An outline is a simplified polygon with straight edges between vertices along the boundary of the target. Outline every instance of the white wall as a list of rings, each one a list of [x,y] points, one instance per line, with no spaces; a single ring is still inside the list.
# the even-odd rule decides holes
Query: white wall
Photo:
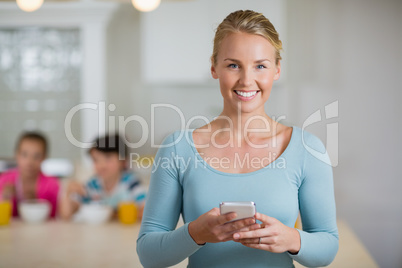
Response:
[[[325,123],[339,121],[339,166],[334,169],[338,217],[346,219],[375,258],[382,267],[402,267],[402,233],[400,229],[402,218],[402,197],[399,192],[402,187],[402,181],[397,168],[400,161],[401,137],[401,119],[402,109],[399,103],[401,99],[402,51],[402,1],[300,1],[292,0],[288,2],[289,81],[294,95],[292,99],[297,111],[297,122],[300,126],[308,116],[318,109],[335,100],[339,100],[339,119],[329,120],[307,129],[317,134],[325,141]]]
[[[125,120],[130,116],[137,115],[149,121],[149,108],[150,104],[149,95],[149,90],[143,86],[140,76],[140,13],[130,4],[121,4],[111,20],[108,28],[107,39],[108,60],[107,69],[107,86],[108,90],[107,105],[112,104],[116,107],[114,111],[108,110],[108,120],[107,125],[111,130],[118,129],[119,123],[119,116],[123,116]],[[141,133],[140,125],[134,121],[127,124],[125,133],[128,139],[132,142],[140,141]],[[145,146],[136,150],[138,153],[145,154],[149,153],[149,147]],[[114,128],[110,120],[111,116],[115,121]]]

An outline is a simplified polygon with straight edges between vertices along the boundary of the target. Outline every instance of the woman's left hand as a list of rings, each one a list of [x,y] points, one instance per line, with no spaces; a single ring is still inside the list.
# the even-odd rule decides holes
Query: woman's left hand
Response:
[[[269,251],[275,253],[282,253],[288,251],[293,254],[297,254],[300,249],[300,235],[298,231],[294,228],[289,227],[283,224],[278,220],[274,218],[260,213],[256,213],[255,219],[262,222],[260,229],[254,230],[252,231],[238,232],[232,235],[235,242],[239,242],[248,247],[253,248]]]

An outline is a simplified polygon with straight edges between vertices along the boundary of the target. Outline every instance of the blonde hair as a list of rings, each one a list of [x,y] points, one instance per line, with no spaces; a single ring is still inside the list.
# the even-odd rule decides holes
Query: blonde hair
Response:
[[[213,46],[213,53],[211,57],[211,63],[215,66],[217,62],[217,58],[219,51],[220,45],[222,41],[228,34],[233,33],[237,33],[241,32],[246,33],[259,35],[265,38],[272,44],[275,49],[276,54],[276,58],[275,63],[277,64],[281,59],[280,51],[283,50],[282,43],[276,30],[270,21],[261,13],[256,12],[251,10],[238,10],[228,15],[219,25],[216,30]]]

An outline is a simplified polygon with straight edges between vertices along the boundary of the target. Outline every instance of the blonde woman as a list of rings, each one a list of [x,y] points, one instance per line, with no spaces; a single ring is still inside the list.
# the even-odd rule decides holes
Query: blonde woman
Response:
[[[201,128],[176,132],[166,138],[155,159],[147,203],[137,244],[137,252],[144,267],[168,267],[189,258],[189,267],[292,267],[295,260],[306,266],[324,266],[330,264],[338,251],[338,243],[332,170],[327,153],[312,155],[310,151],[326,152],[325,147],[317,137],[295,126],[291,127],[276,122],[265,113],[264,106],[270,95],[273,82],[280,78],[281,68],[280,64],[282,44],[274,27],[261,13],[247,10],[230,13],[218,27],[215,36],[211,71],[213,78],[218,79],[223,100],[223,110],[219,117]],[[253,201],[258,205],[255,217],[234,221],[236,213],[221,215],[218,206],[221,201]],[[294,224],[300,211],[303,230],[295,229]],[[184,226],[175,229],[181,213],[184,220]]]

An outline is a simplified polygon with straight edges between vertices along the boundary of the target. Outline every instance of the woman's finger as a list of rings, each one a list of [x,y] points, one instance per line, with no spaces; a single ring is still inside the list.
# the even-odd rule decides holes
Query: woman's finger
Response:
[[[274,218],[261,213],[256,213],[255,217],[256,217],[257,220],[259,220],[264,223],[264,227],[266,225],[274,224],[277,220]]]
[[[247,218],[249,219],[244,219],[226,223],[223,226],[223,231],[228,233],[232,233],[238,231],[240,231],[242,228],[250,226],[255,224],[255,219],[253,218]]]
[[[259,244],[260,238],[246,238],[248,239],[243,239],[237,241],[243,244]]]
[[[226,214],[220,215],[216,218],[217,222],[217,225],[222,225],[229,222],[230,221],[236,218],[237,216],[238,215],[234,212],[231,212]]]
[[[248,244],[244,243],[243,245],[250,248],[259,249],[269,251],[273,252],[272,251],[272,246],[265,244],[257,244],[259,243],[252,244]]]
[[[257,238],[261,237],[266,236],[268,235],[266,230],[265,228],[261,228],[263,229],[259,229],[245,232],[237,232],[233,234],[233,238],[236,240],[239,240],[249,238]]]
[[[261,239],[259,238],[250,238],[238,240],[237,242],[239,242],[243,244],[264,244],[271,245],[276,243],[272,237],[261,237]]]
[[[254,230],[261,229],[261,225],[257,223],[255,223],[255,224],[241,228],[240,230],[236,230],[237,233],[237,231],[241,232],[245,232]]]

